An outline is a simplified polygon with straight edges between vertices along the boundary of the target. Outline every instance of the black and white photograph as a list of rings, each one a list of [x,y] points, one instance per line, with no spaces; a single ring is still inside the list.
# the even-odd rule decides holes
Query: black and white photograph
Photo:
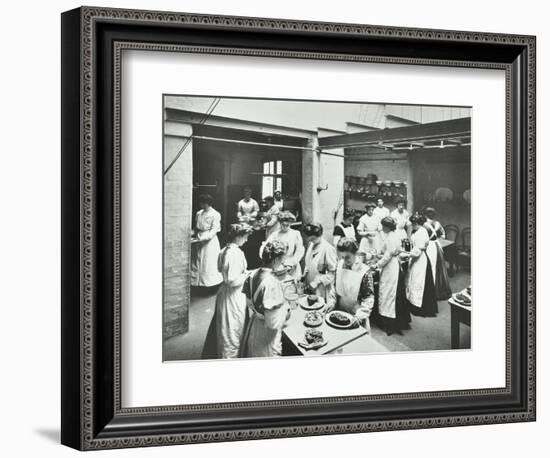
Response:
[[[163,130],[163,305],[163,361],[312,356],[471,349],[471,327],[472,289],[470,273],[471,246],[471,127],[472,107],[398,104],[375,101],[327,101],[245,98],[217,96],[164,94],[162,102]]]

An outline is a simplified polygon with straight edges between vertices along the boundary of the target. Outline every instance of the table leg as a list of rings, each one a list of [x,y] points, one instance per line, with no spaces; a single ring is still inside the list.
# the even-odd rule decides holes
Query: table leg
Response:
[[[292,340],[288,338],[284,332],[283,331],[282,338],[282,356],[303,356],[303,354],[298,347],[293,344]]]
[[[460,327],[459,310],[457,310],[457,307],[451,305],[451,349],[458,349],[460,344]]]

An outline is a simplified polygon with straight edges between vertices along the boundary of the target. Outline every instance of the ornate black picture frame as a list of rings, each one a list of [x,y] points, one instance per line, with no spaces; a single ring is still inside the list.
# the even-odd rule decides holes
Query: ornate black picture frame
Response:
[[[82,7],[62,14],[62,444],[83,450],[360,432],[526,421],[535,419],[535,37],[513,35],[267,19]],[[491,389],[345,397],[142,408],[122,408],[120,398],[120,275],[120,204],[120,56],[123,49],[238,55],[499,69],[506,71],[506,155],[507,159],[506,296],[506,387]]]

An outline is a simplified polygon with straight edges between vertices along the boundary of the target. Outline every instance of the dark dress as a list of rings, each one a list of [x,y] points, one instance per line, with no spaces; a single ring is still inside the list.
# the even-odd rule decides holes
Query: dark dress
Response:
[[[412,314],[417,316],[432,317],[436,316],[438,312],[438,304],[437,302],[435,286],[432,273],[431,263],[427,255],[424,251],[421,255],[426,256],[427,260],[426,274],[423,295],[422,302],[422,306],[419,308],[409,303],[409,309]]]
[[[395,305],[396,309],[396,317],[392,319],[393,318],[382,317],[384,318],[386,330],[390,332],[401,332],[399,331],[410,329],[411,316],[406,297],[405,282],[405,274],[402,269],[400,269],[397,288]]]
[[[435,222],[426,223],[429,230],[430,240],[434,241],[437,249],[437,256],[436,271],[435,286],[436,296],[437,300],[446,300],[450,298],[452,294],[450,286],[447,268],[442,247],[437,240],[443,235],[443,232],[440,224]]]
[[[405,277],[406,273],[402,264],[400,267],[396,294],[395,311],[395,318],[391,318],[383,316],[378,313],[378,300],[376,302],[372,322],[384,330],[390,335],[394,333],[400,333],[400,331],[410,329],[411,317],[411,310],[406,296]],[[376,283],[376,297],[378,298],[378,283]]]

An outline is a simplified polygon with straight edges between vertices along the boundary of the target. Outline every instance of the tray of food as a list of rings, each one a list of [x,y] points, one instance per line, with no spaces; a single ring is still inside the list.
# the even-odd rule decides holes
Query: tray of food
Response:
[[[348,329],[352,328],[357,325],[357,319],[352,315],[346,312],[342,311],[335,310],[330,312],[325,315],[325,321],[331,326],[338,329]]]
[[[310,350],[322,348],[324,346],[328,343],[324,338],[323,331],[316,329],[307,329],[304,336],[304,341],[297,344],[306,350]]]
[[[452,298],[455,303],[465,306],[471,306],[471,286],[467,288],[466,288],[458,293],[453,294]]]
[[[307,312],[304,318],[304,324],[307,326],[312,327],[316,327],[320,326],[323,322],[323,314],[319,311],[310,311],[308,312]]]
[[[325,304],[324,299],[316,295],[312,294],[307,296],[305,301],[301,301],[300,305],[304,309],[309,311],[310,310],[318,310],[324,307]]]

